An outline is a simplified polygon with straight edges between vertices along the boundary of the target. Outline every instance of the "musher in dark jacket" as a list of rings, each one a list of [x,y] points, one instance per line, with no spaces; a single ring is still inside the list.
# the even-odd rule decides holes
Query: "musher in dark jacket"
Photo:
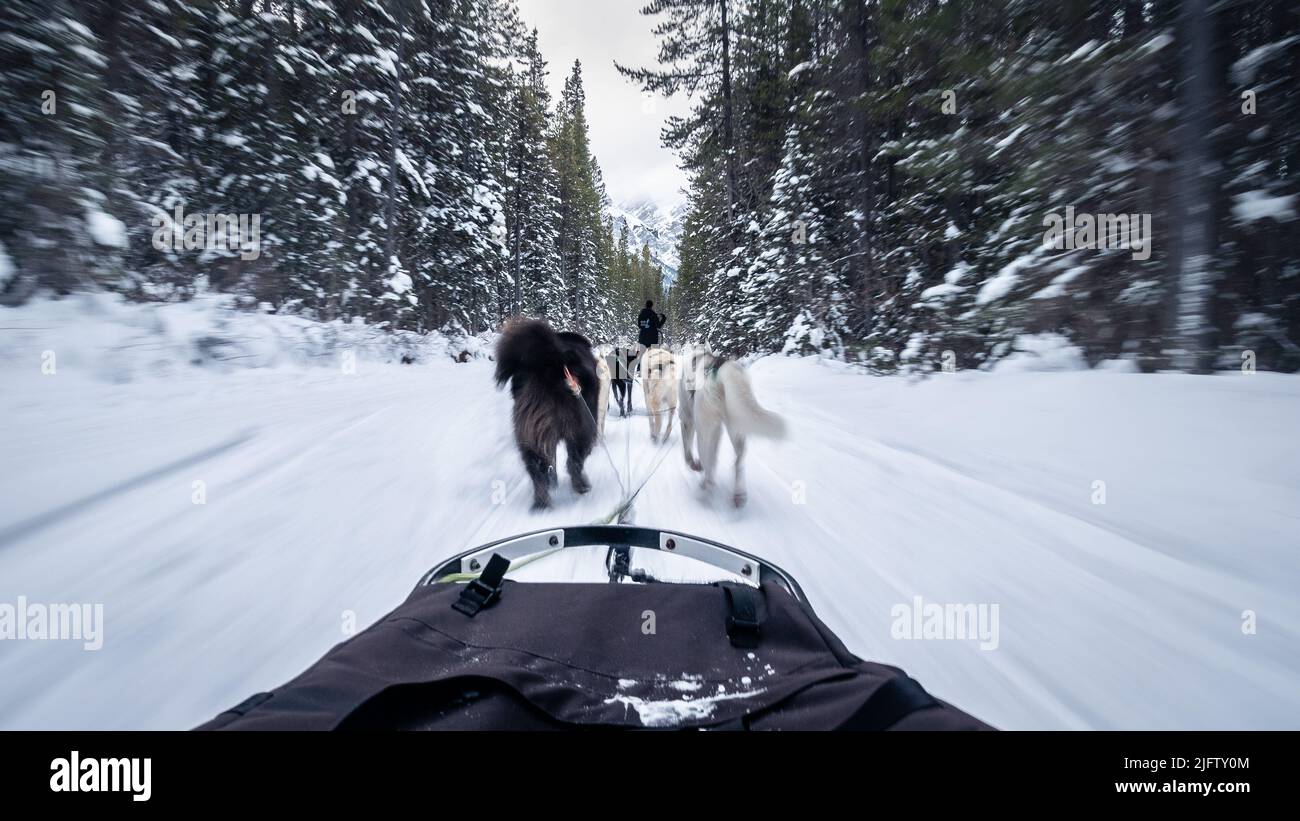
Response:
[[[666,322],[666,314],[656,313],[653,309],[653,301],[647,300],[644,308],[638,316],[638,324],[639,330],[638,341],[643,351],[648,347],[660,344],[660,329]]]

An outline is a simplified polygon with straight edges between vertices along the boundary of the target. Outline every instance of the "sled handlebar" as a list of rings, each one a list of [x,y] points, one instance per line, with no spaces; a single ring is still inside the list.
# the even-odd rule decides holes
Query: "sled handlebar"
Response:
[[[425,574],[419,584],[425,586],[455,577],[473,577],[484,568],[494,553],[512,561],[547,552],[571,548],[601,545],[616,548],[636,547],[684,556],[725,571],[755,586],[769,581],[780,585],[797,600],[806,603],[804,593],[793,577],[775,565],[732,547],[698,537],[673,531],[622,525],[582,525],[541,530],[500,540],[467,550],[444,561]]]

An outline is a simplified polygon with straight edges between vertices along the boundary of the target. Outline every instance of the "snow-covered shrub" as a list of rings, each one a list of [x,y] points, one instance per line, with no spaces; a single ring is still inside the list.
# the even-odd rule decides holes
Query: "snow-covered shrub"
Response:
[[[127,381],[140,377],[165,375],[184,368],[230,369],[310,366],[344,368],[367,364],[416,364],[443,361],[463,362],[489,356],[492,342],[490,334],[470,335],[455,327],[429,334],[393,330],[355,320],[326,322],[256,310],[239,310],[229,295],[203,295],[182,303],[136,303],[108,293],[83,293],[60,299],[38,299],[18,307],[0,308],[0,323],[9,328],[0,338],[0,359],[6,367],[21,367],[23,362],[37,363],[45,351],[53,351],[59,367],[82,371],[109,381]]]

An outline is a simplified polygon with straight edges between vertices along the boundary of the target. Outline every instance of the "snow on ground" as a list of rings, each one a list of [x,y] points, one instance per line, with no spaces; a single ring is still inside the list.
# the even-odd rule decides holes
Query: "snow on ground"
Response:
[[[1300,436],[1300,378],[1264,373],[1204,377],[1010,367],[994,373],[939,374],[922,381],[867,376],[815,359],[766,358],[751,368],[759,398],[791,421],[791,442],[752,444],[749,457],[750,505],[739,512],[726,505],[728,482],[706,499],[680,457],[676,428],[669,455],[636,502],[637,523],[693,532],[764,556],[798,577],[816,610],[858,655],[902,666],[936,695],[1004,728],[1300,728]],[[199,331],[179,331],[169,311],[116,307],[91,316],[73,302],[56,308],[0,309],[0,605],[17,601],[103,603],[105,623],[102,650],[67,641],[0,641],[0,728],[184,728],[289,679],[338,641],[396,607],[426,569],[455,552],[505,535],[601,518],[618,502],[613,466],[639,479],[656,459],[638,389],[635,417],[609,416],[608,447],[588,460],[593,493],[576,498],[563,471],[555,510],[529,514],[530,491],[509,437],[509,394],[492,388],[491,362],[430,355],[407,367],[371,347],[350,372],[339,364],[355,336],[309,347],[314,356],[265,355],[237,367],[191,366],[185,359],[215,320],[192,316]],[[893,610],[922,603],[997,605],[998,641],[898,639]],[[250,350],[298,350],[311,329],[299,328],[290,344]],[[43,353],[60,353],[55,374],[42,373]],[[141,320],[136,336],[116,328],[125,315]],[[1242,633],[1247,609],[1257,616],[1257,633]]]

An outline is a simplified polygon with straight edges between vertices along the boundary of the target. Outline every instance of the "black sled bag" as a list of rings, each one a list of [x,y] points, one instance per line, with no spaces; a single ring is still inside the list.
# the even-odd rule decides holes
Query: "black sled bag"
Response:
[[[276,690],[254,696],[198,728],[202,730],[565,730],[588,729],[808,730],[983,730],[992,728],[933,697],[899,669],[855,658],[809,608],[777,584],[741,585],[523,583],[505,579],[496,583],[420,585],[401,606],[366,630],[340,644],[302,674]]]

